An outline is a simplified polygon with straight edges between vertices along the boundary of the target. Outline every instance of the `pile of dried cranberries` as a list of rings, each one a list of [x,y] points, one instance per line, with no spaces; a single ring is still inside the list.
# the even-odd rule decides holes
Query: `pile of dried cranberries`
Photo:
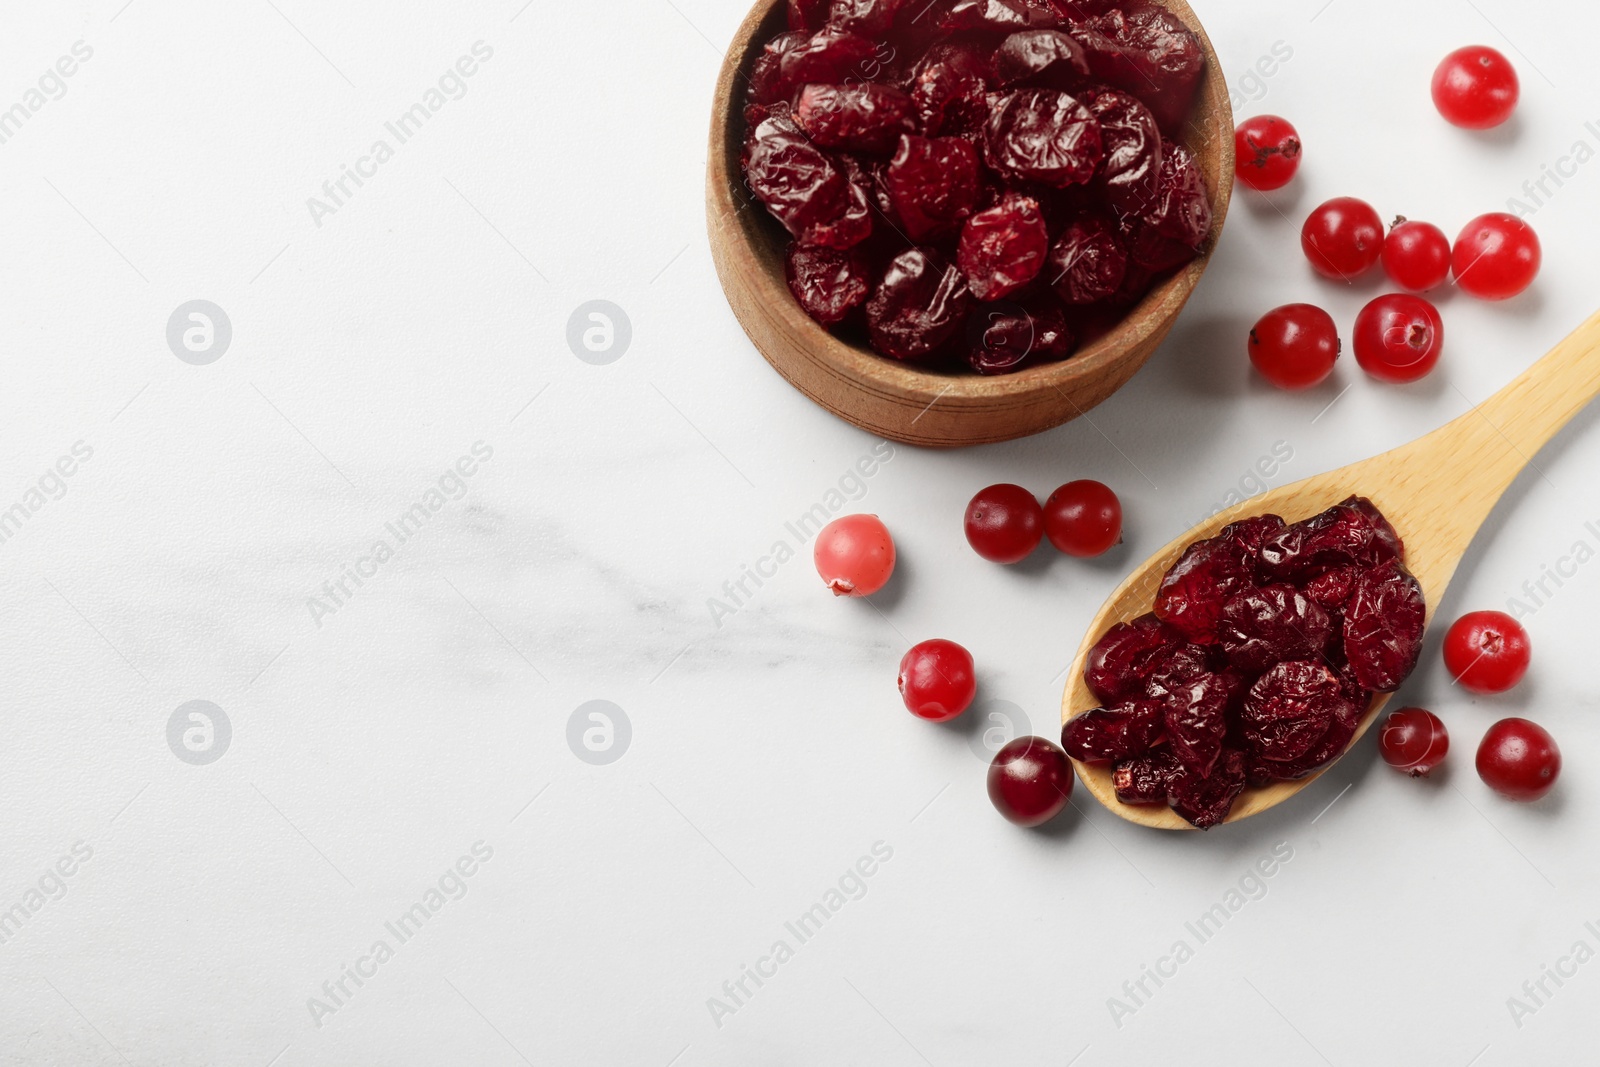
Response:
[[[1212,234],[1211,193],[1182,135],[1206,63],[1199,39],[1164,7],[1141,0],[788,0],[788,31],[769,40],[749,71],[742,167],[747,187],[792,237],[786,256],[787,283],[806,313],[824,326],[858,336],[892,359],[999,374],[1069,357],[1084,334],[1116,321],[1161,278],[1194,259]]]
[[[1427,613],[1422,588],[1405,567],[1403,542],[1372,502],[1356,496],[1319,515],[1293,525],[1272,514],[1243,520],[1188,548],[1163,579],[1151,613],[1108,630],[1086,658],[1086,682],[1104,707],[1074,717],[1063,729],[1062,748],[1079,761],[1111,762],[1117,797],[1126,804],[1164,803],[1202,830],[1223,822],[1244,787],[1305,777],[1344,753],[1375,693],[1396,691],[1416,667]]]

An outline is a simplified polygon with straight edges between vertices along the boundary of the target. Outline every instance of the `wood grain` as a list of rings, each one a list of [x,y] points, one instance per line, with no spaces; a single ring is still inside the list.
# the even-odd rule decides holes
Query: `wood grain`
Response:
[[[1234,171],[1233,120],[1225,79],[1212,46],[1192,9],[1182,0],[1164,0],[1166,6],[1200,36],[1208,62],[1186,140],[1213,191],[1214,231],[1201,257],[1157,287],[1113,330],[1085,346],[1071,360],[998,377],[932,371],[896,362],[833,336],[803,313],[786,286],[782,261],[787,235],[743,186],[738,157],[745,129],[742,113],[748,68],[766,40],[786,28],[783,0],[760,0],[736,32],[719,77],[713,102],[706,189],[708,229],[714,263],[731,307],[751,341],[773,367],[802,393],[844,420],[898,442],[933,447],[956,447],[1016,439],[1065,423],[1107,399],[1144,365],[1171,329],[1208,264],[1228,211]]]
[[[1250,516],[1274,512],[1292,523],[1316,514],[1354,494],[1368,496],[1394,525],[1406,544],[1406,562],[1425,590],[1429,622],[1468,547],[1498,501],[1543,446],[1600,392],[1600,314],[1595,315],[1501,392],[1435,432],[1383,455],[1265,493],[1203,522],[1146,561],[1112,595],[1096,617],[1070,671],[1063,699],[1063,722],[1098,705],[1083,679],[1084,662],[1091,647],[1110,626],[1149,612],[1162,577],[1189,544],[1217,533],[1225,524]],[[1116,798],[1107,765],[1074,762],[1081,781],[1102,804],[1128,821],[1163,829],[1194,829],[1165,806],[1124,805]],[[1286,801],[1326,771],[1327,766],[1308,778],[1244,791],[1226,821],[1236,822]],[[1365,733],[1390,698],[1380,693],[1369,708],[1350,747]]]

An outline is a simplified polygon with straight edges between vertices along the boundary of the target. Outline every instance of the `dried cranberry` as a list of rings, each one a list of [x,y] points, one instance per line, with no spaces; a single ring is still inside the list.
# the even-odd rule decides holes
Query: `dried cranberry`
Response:
[[[1118,763],[1113,767],[1112,780],[1118,801],[1127,804],[1145,804],[1166,803],[1170,784],[1181,773],[1181,766],[1169,750],[1158,749],[1146,755]]]
[[[812,34],[822,29],[828,18],[830,5],[829,0],[787,0],[787,15],[789,30]]]
[[[1079,96],[1099,121],[1105,157],[1094,183],[1115,210],[1124,215],[1145,215],[1155,207],[1163,158],[1162,139],[1154,116],[1142,101],[1128,93],[1107,89]]]
[[[932,136],[962,134],[975,136],[981,131],[988,116],[987,92],[992,72],[985,57],[974,49],[953,44],[935,45],[914,68],[911,93],[925,135]]]
[[[991,169],[1011,180],[1032,181],[1058,188],[1089,182],[1104,157],[1097,119],[1080,103],[1068,93],[1045,89],[1030,89],[992,97],[983,141],[985,157]]]
[[[1151,698],[1165,700],[1170,694],[1205,674],[1213,673],[1215,665],[1210,655],[1204,647],[1198,645],[1184,644],[1163,655],[1150,671],[1146,680],[1144,691]]]
[[[1203,775],[1210,772],[1222,748],[1228,727],[1227,713],[1236,691],[1233,681],[1221,674],[1207,673],[1174,687],[1165,698],[1165,726],[1174,754],[1186,770]]]
[[[1350,599],[1345,618],[1344,647],[1352,674],[1362,687],[1379,692],[1391,692],[1399,688],[1414,670],[1419,657],[1426,616],[1426,604],[1420,584],[1400,563],[1391,561],[1361,573]]]
[[[975,297],[985,301],[1000,300],[1033,281],[1043,266],[1049,246],[1048,232],[1037,201],[1020,195],[1010,195],[994,207],[976,214],[968,219],[962,232],[958,252],[958,262]]]
[[[980,166],[976,151],[969,142],[957,137],[927,137],[904,135],[886,173],[886,185],[899,217],[911,239],[921,241],[927,237],[956,229],[973,213],[981,194]]]
[[[1152,225],[1138,218],[1130,216],[1124,218],[1125,238],[1130,262],[1157,274],[1163,274],[1191,262],[1198,253],[1188,245],[1165,236]]]
[[[1306,595],[1325,609],[1343,611],[1349,600],[1360,572],[1359,568],[1351,566],[1330,570],[1308,581],[1303,588]]]
[[[995,54],[994,67],[998,83],[1008,87],[1023,84],[1060,89],[1071,89],[1089,75],[1089,69],[1081,46],[1066,33],[1051,29],[1036,29],[1015,33],[1004,40]]]
[[[759,106],[788,101],[797,87],[784,78],[782,70],[784,58],[804,45],[812,38],[810,32],[790,32],[777,35],[766,43],[761,54],[752,65],[747,87],[747,103]]]
[[[1242,732],[1250,752],[1263,759],[1280,762],[1297,760],[1313,749],[1327,733],[1338,713],[1350,718],[1351,709],[1339,677],[1328,667],[1312,661],[1290,661],[1277,663],[1257,681],[1245,699],[1241,719]]]
[[[870,288],[867,264],[857,249],[843,251],[791,243],[786,256],[786,278],[790,289],[803,309],[814,319],[825,326],[831,327],[844,320],[852,310],[866,301]]]
[[[1059,306],[1040,298],[1031,298],[1023,304],[1003,303],[978,306],[969,319],[968,331],[970,340],[967,357],[970,366],[981,374],[990,375],[1010,373],[1021,368],[1026,363],[1054,362],[1064,359],[1072,353],[1076,338]]]
[[[1239,592],[1223,606],[1218,626],[1218,639],[1231,664],[1247,674],[1259,674],[1273,664],[1286,660],[1316,660],[1322,655],[1332,635],[1333,627],[1327,611],[1293,586],[1280,584]]]
[[[745,146],[744,167],[747,184],[768,209],[801,243],[843,249],[859,244],[872,230],[866,194],[857,186],[787,118],[774,115],[756,126]]]
[[[861,80],[878,55],[878,45],[865,37],[831,26],[815,34],[802,44],[783,53],[779,68],[779,76],[782,84],[787,87],[786,95],[791,95],[807,84],[842,84]]]
[[[1036,27],[1054,27],[1060,25],[1060,18],[1047,0],[935,0],[938,27],[946,31],[975,30],[1005,31]]]
[[[832,0],[828,20],[829,24],[849,32],[875,37],[880,37],[888,32],[901,8],[905,5],[906,0]]]
[[[1187,118],[1205,66],[1205,57],[1197,36],[1165,8],[1142,0],[1135,0],[1120,9],[1114,8],[1068,28],[1085,48],[1086,59],[1094,76],[1136,95],[1148,105],[1165,131],[1177,132]]]
[[[810,84],[803,88],[795,106],[796,121],[815,143],[823,147],[875,155],[887,155],[894,150],[902,134],[916,132],[913,104],[908,96],[896,89],[868,82],[851,85]]]
[[[1246,786],[1246,762],[1242,752],[1228,748],[1223,752],[1209,775],[1203,776],[1187,769],[1180,772],[1169,786],[1168,801],[1172,810],[1199,829],[1206,830],[1223,822],[1231,810],[1233,803]]]
[[[1136,700],[1111,708],[1088,711],[1068,721],[1063,728],[1062,747],[1073,758],[1087,762],[1119,761],[1143,755],[1152,747],[1164,729],[1164,708],[1158,701]]]
[[[1366,709],[1366,705],[1356,705],[1344,700],[1335,708],[1332,721],[1323,737],[1308,751],[1297,759],[1285,761],[1266,760],[1252,756],[1249,760],[1251,785],[1262,785],[1272,781],[1300,779],[1320,769],[1343,754],[1348,747]]]
[[[1049,252],[1048,279],[1055,292],[1068,304],[1093,304],[1113,296],[1122,284],[1127,270],[1128,256],[1118,237],[1116,226],[1109,218],[1096,212],[1085,211],[1076,215],[1064,226]]]
[[[1250,587],[1254,582],[1254,569],[1237,543],[1225,535],[1190,545],[1164,578],[1155,597],[1155,615],[1180,630],[1196,643],[1211,644],[1217,640],[1216,629],[1224,605],[1236,594]]]
[[[1147,613],[1127,623],[1119,623],[1110,628],[1089,652],[1085,662],[1085,681],[1098,699],[1108,706],[1143,695],[1150,676],[1185,642],[1180,632]]]
[[[1203,173],[1191,152],[1183,144],[1168,140],[1162,144],[1161,165],[1156,186],[1156,198],[1151,208],[1140,215],[1159,235],[1198,251],[1210,234],[1212,219],[1210,196]]]
[[[1359,498],[1353,498],[1311,518],[1287,527],[1263,545],[1260,555],[1267,573],[1281,580],[1305,582],[1330,569],[1355,565],[1370,567],[1400,558],[1403,547],[1393,528],[1369,502]]]
[[[866,314],[872,343],[879,352],[899,360],[919,360],[933,354],[960,329],[970,307],[971,298],[960,272],[952,265],[941,263],[924,250],[913,248],[901,253],[891,261],[882,279],[866,305]]]

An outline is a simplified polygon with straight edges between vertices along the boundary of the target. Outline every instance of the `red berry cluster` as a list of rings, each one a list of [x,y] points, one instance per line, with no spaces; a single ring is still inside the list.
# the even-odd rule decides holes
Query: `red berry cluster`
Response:
[[[1525,628],[1511,616],[1495,611],[1476,611],[1459,618],[1448,631],[1443,646],[1444,663],[1456,682],[1473,694],[1489,695],[1510,691],[1524,678],[1531,662],[1531,645]],[[1497,722],[1486,733],[1477,751],[1476,768],[1484,782],[1505,798],[1520,801],[1536,801],[1553,789],[1561,769],[1561,751],[1543,726],[1515,716]],[[1437,715],[1415,706],[1390,714],[1379,737],[1380,754],[1389,765],[1414,777],[1426,777],[1444,761],[1449,747],[1448,731]]]
[[[964,365],[986,375],[1070,357],[1084,335],[1116,321],[1160,279],[1194,259],[1212,234],[1211,193],[1185,140],[1185,126],[1206,62],[1198,37],[1162,5],[1142,0],[789,0],[788,30],[768,41],[749,72],[742,168],[747,187],[787,231],[786,280],[802,308],[822,326],[865,339],[884,357],[932,365]]]
[[[1086,762],[1110,762],[1117,796],[1125,804],[1164,803],[1201,830],[1223,822],[1244,788],[1306,777],[1340,756],[1351,742],[1374,692],[1393,692],[1410,676],[1420,653],[1426,610],[1421,586],[1404,566],[1404,545],[1392,526],[1370,501],[1356,496],[1314,517],[1291,525],[1272,514],[1227,525],[1217,536],[1190,546],[1168,572],[1156,595],[1152,613],[1115,626],[1092,648],[1085,662],[1085,681],[1103,705],[1067,722],[1061,745],[1070,756]]]
[[[1339,197],[1321,204],[1304,220],[1301,247],[1315,273],[1334,281],[1353,282],[1379,265],[1401,292],[1379,296],[1361,310],[1351,337],[1357,362],[1369,374],[1384,382],[1405,383],[1423,378],[1437,365],[1444,343],[1443,320],[1433,303],[1419,296],[1451,280],[1467,294],[1490,301],[1507,300],[1525,291],[1536,278],[1543,257],[1537,236],[1526,222],[1506,213],[1487,213],[1466,224],[1453,245],[1442,230],[1429,223],[1397,218],[1386,235],[1380,215],[1369,203],[1353,197]],[[1312,304],[1295,303],[1272,310],[1249,333],[1248,356],[1261,374],[1278,387],[1300,390],[1318,385],[1331,374],[1342,347],[1332,317]],[[1442,114],[1455,125],[1482,130],[1507,120],[1519,95],[1515,72],[1503,55],[1488,48],[1467,48],[1451,54],[1441,66],[1434,80],[1434,98]],[[1256,190],[1274,190],[1286,185],[1298,171],[1304,147],[1292,124],[1276,116],[1259,116],[1242,122],[1236,132],[1238,182]]]

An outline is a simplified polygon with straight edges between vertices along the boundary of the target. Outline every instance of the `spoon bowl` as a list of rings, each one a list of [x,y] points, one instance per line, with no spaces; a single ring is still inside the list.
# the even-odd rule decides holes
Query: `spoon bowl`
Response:
[[[1109,627],[1149,612],[1163,577],[1190,543],[1216,535],[1229,522],[1272,512],[1291,522],[1308,518],[1355,494],[1370,498],[1406,542],[1405,562],[1421,584],[1427,601],[1429,623],[1468,547],[1498,501],[1540,449],[1600,392],[1600,314],[1595,315],[1502,391],[1445,426],[1409,444],[1367,460],[1267,492],[1204,521],[1142,563],[1111,596],[1096,617],[1070,671],[1063,699],[1063,722],[1100,705],[1082,677],[1087,654]],[[1129,821],[1160,829],[1195,829],[1165,805],[1124,805],[1116,797],[1108,764],[1074,761],[1079,778],[1100,803]],[[1245,789],[1225,821],[1236,822],[1287,801],[1334,765],[1337,759],[1303,779]],[[1345,753],[1358,742],[1386,705],[1391,694],[1375,695]]]

